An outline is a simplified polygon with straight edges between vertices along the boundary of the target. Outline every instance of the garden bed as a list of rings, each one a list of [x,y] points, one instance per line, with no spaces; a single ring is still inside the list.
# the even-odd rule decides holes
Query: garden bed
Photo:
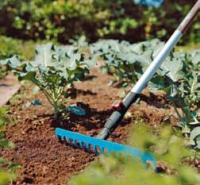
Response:
[[[13,162],[20,164],[21,168],[17,171],[18,179],[11,184],[42,184],[55,185],[64,184],[75,174],[80,172],[93,161],[97,158],[93,154],[89,154],[82,150],[73,148],[60,143],[56,140],[54,132],[55,127],[59,127],[92,136],[95,136],[103,126],[106,120],[112,112],[111,105],[115,99],[119,99],[119,92],[123,91],[117,87],[109,85],[109,83],[112,77],[99,71],[100,70],[94,67],[83,82],[75,82],[75,89],[71,91],[72,99],[70,100],[70,104],[77,104],[86,110],[86,116],[69,115],[71,119],[61,120],[53,120],[53,110],[46,100],[46,99],[41,91],[34,95],[34,87],[29,84],[21,88],[19,93],[12,98],[8,104],[9,108],[8,114],[10,119],[14,121],[14,124],[8,126],[6,134],[6,139],[13,142],[15,145],[15,149],[1,149],[1,153],[3,157],[8,159]],[[116,142],[125,143],[131,126],[138,118],[142,118],[148,123],[154,126],[159,126],[163,120],[171,111],[170,107],[166,103],[161,92],[153,96],[145,89],[143,99],[146,101],[141,101],[139,105],[132,106],[130,110],[133,116],[123,120],[122,122],[111,135],[108,139]],[[31,102],[35,100],[42,102],[42,105],[34,106],[26,106]]]

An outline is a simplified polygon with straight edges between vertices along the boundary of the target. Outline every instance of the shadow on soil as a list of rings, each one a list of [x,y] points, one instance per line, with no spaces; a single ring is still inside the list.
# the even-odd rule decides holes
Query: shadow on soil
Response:
[[[109,118],[113,111],[112,109],[109,109],[101,111],[97,111],[96,109],[90,108],[90,106],[81,102],[76,104],[81,107],[86,111],[86,115],[85,116],[81,116],[73,114],[74,113],[69,113],[65,120],[61,117],[57,119],[52,119],[51,125],[54,127],[62,128],[71,131],[76,131],[80,130],[80,127],[83,127],[85,131],[97,130],[103,128],[106,121]],[[129,124],[132,121],[128,120],[124,120],[119,124],[122,126]]]
[[[86,90],[76,89],[74,88],[72,89],[68,92],[67,96],[72,97],[70,98],[74,99],[81,94],[84,95],[94,95],[98,94],[93,92],[89,90],[84,91]]]
[[[94,75],[86,75],[88,76],[84,76],[84,78],[80,80],[83,81],[90,81],[98,77]]]
[[[87,107],[80,106],[86,111],[86,115],[84,116],[82,116],[76,115],[72,113],[68,113],[68,115],[64,119],[61,117],[57,119],[52,119],[52,125],[53,127],[57,127],[73,131],[75,131],[79,129],[78,127],[84,127],[86,131],[87,129],[88,131],[90,130],[102,128],[105,123],[106,119],[109,117],[112,112],[112,110],[98,111],[95,109],[91,109],[87,104]]]
[[[153,106],[157,108],[167,108],[167,107],[169,103],[165,96],[163,95],[161,95],[159,96],[152,93],[150,93],[149,96],[144,95],[142,94],[140,98],[140,99],[144,101],[149,105]]]

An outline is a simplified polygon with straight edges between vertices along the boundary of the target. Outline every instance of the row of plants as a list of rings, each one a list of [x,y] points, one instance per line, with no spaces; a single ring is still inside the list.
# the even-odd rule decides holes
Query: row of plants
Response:
[[[10,0],[5,0],[0,3],[0,21],[1,29],[0,33],[5,35],[14,36],[23,39],[53,39],[62,43],[68,43],[70,39],[75,39],[81,35],[85,35],[89,41],[94,41],[100,38],[113,38],[122,40],[123,39],[131,41],[139,41],[154,38],[158,38],[166,40],[171,34],[171,30],[174,30],[196,1],[195,0],[187,1],[179,0],[175,2],[172,0],[164,1],[160,7],[152,7],[155,2],[151,3],[150,1],[114,0],[109,1],[97,0],[54,0],[56,1],[48,0],[43,1],[41,0],[26,1]],[[199,21],[195,21],[185,37],[183,41],[189,41],[198,43],[200,39],[198,32],[200,25]],[[144,6],[136,4],[134,2],[142,4],[150,5],[151,7]]]
[[[72,108],[63,104],[62,100],[69,97],[68,89],[73,88],[74,81],[83,79],[86,74],[90,72],[90,67],[95,66],[99,60],[104,60],[105,64],[102,68],[112,75],[113,79],[121,83],[122,87],[131,85],[138,80],[157,54],[164,44],[158,40],[154,40],[132,44],[126,41],[110,40],[102,40],[92,44],[88,44],[83,38],[72,45],[62,46],[56,46],[50,43],[38,46],[35,51],[35,57],[33,61],[29,62],[23,62],[16,56],[0,61],[1,66],[9,66],[14,74],[17,75],[19,80],[29,80],[39,87],[46,97],[54,110],[54,117],[57,118],[61,115],[62,111],[72,111],[80,113],[82,111],[78,107]],[[171,104],[174,108],[176,114],[169,116],[169,121],[172,116],[176,116],[179,121],[176,125],[182,132],[186,136],[187,145],[195,149],[199,149],[200,145],[199,141],[200,129],[199,125],[200,85],[200,75],[199,71],[200,61],[200,52],[197,50],[189,53],[172,52],[154,76],[148,86],[149,90],[153,92],[160,90],[164,91]],[[198,175],[188,167],[184,165],[179,169],[179,165],[183,163],[182,158],[185,157],[185,151],[190,152],[191,150],[181,148],[183,140],[180,135],[178,138],[173,132],[164,131],[164,135],[157,133],[158,137],[149,136],[146,132],[137,137],[136,134],[141,132],[138,129],[134,135],[134,139],[138,138],[137,143],[133,143],[134,145],[145,149],[152,150],[156,154],[158,159],[162,159],[172,165],[172,172],[176,176],[155,176],[152,170],[145,171],[143,166],[141,166],[135,161],[124,161],[125,159],[102,158],[101,160],[112,161],[109,163],[100,161],[92,167],[93,174],[91,184],[97,184],[107,179],[105,183],[116,183],[116,177],[122,177],[119,183],[126,182],[134,183],[137,178],[131,178],[133,172],[141,168],[142,179],[155,184],[160,181],[166,184],[179,184],[188,183],[199,184]],[[91,170],[76,178],[70,183],[75,184],[89,184],[87,177]],[[187,153],[187,156],[195,156]],[[161,143],[156,143],[159,139]],[[144,143],[137,145],[143,141]]]
[[[120,42],[116,40],[102,40],[90,45],[83,39],[73,45],[63,46],[56,46],[52,44],[47,44],[39,46],[36,49],[35,59],[31,62],[21,62],[16,56],[0,61],[1,66],[5,65],[12,69],[14,74],[17,75],[19,80],[28,80],[32,82],[40,88],[54,109],[54,115],[56,119],[63,110],[69,110],[70,108],[62,104],[62,99],[69,97],[69,89],[73,88],[73,82],[84,78],[85,74],[89,73],[90,67],[95,66],[98,60],[103,59],[106,64],[102,67],[115,77],[117,82],[122,84],[122,86],[129,86],[136,82],[145,71],[161,48],[165,44],[157,39],[149,41],[132,44],[126,41]],[[161,66],[148,84],[147,88],[153,93],[159,90],[166,92],[166,97],[174,108],[176,115],[169,115],[169,120],[173,117],[180,121],[175,125],[181,129],[184,134],[189,136],[188,141],[193,141],[192,145],[196,148],[200,148],[199,138],[200,130],[200,116],[198,112],[200,104],[200,75],[199,71],[200,65],[200,51],[198,50],[188,53],[172,52]]]
[[[199,149],[200,147],[198,139],[200,131],[200,116],[198,112],[200,105],[200,51],[198,50],[186,53],[176,52],[175,51],[170,54],[148,84],[147,87],[153,93],[160,90],[164,91],[166,93],[166,97],[174,108],[176,115],[176,119],[181,121],[177,123],[177,125],[185,135],[190,135],[190,139],[196,142],[192,144]],[[91,46],[93,54],[96,56],[100,56],[106,61],[106,65],[102,67],[109,73],[113,75],[116,78],[114,80],[121,84],[121,86],[129,86],[138,80],[151,63],[159,51],[165,44],[157,39],[149,41],[141,42],[138,44],[131,44],[127,42],[121,42],[114,40],[103,40],[96,43]],[[169,115],[169,122],[171,117],[175,115]]]

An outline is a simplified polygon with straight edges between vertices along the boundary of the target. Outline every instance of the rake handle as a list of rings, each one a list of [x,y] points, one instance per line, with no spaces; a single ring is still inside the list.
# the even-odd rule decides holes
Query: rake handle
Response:
[[[115,110],[107,120],[104,126],[104,127],[96,137],[99,139],[107,139],[111,132],[116,128],[119,123],[123,118],[124,115],[132,104],[137,100],[140,95],[142,91],[160,66],[176,44],[180,38],[185,32],[190,25],[192,21],[195,17],[200,9],[200,0],[198,0],[194,6],[192,8],[172,35],[166,43],[165,45],[159,53],[154,59],[150,66],[147,69],[135,85],[128,94],[123,100],[122,102],[122,106],[119,110]]]
[[[195,17],[197,14],[199,10],[200,12],[200,0],[198,0],[195,5],[194,5],[190,11],[181,23],[178,28],[178,30],[182,32],[182,34],[187,30],[190,25],[192,21]]]

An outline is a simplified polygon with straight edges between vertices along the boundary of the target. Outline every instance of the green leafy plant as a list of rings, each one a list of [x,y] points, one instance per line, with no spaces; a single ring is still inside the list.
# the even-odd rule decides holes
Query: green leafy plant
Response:
[[[125,41],[111,40],[101,40],[95,43],[90,46],[91,52],[93,55],[93,57],[98,57],[96,56],[103,58],[105,62],[105,65],[101,68],[105,69],[110,74],[114,76],[114,81],[118,81],[120,83],[124,86],[126,86],[136,82],[138,78],[144,71],[148,66],[153,59],[153,56],[163,45],[164,44],[157,39],[152,39],[154,40],[141,42],[134,44]]]
[[[50,43],[36,47],[36,51],[35,60],[31,62],[20,62],[16,56],[2,61],[0,63],[3,65],[7,65],[12,68],[13,73],[18,76],[18,80],[28,80],[32,82],[40,88],[45,95],[49,102],[54,108],[54,116],[57,117],[61,107],[62,107],[61,100],[64,94],[74,81],[81,79],[88,70],[82,54],[78,52],[77,48],[73,46],[56,46]]]
[[[141,185],[145,184],[152,185],[157,185],[161,184],[165,185],[200,184],[199,175],[196,170],[189,166],[185,163],[183,161],[189,157],[194,156],[194,154],[189,149],[184,146],[183,141],[180,137],[175,136],[172,129],[167,127],[160,130],[157,133],[145,124],[141,125],[136,124],[134,127],[134,134],[130,138],[130,143],[135,147],[151,150],[155,154],[158,161],[157,164],[157,170],[163,170],[162,173],[155,173],[152,168],[148,168],[143,165],[138,159],[126,158],[122,156],[109,155],[107,156],[100,156],[99,160],[91,164],[88,168],[78,175],[74,177],[69,181],[68,185],[98,185],[103,184],[107,185],[134,184]]]
[[[200,105],[200,76],[199,72],[200,64],[200,51],[196,50],[189,53],[172,52],[167,58],[156,73],[148,84],[148,88],[151,92],[155,92],[161,90],[165,92],[167,97],[170,101],[175,110],[177,116],[180,121],[177,125],[180,127],[185,135],[191,135],[190,140],[195,140],[194,144],[196,148],[200,148],[200,144],[198,140],[200,132],[199,125],[200,125],[199,120],[198,110]],[[158,52],[163,47],[164,43],[159,41],[158,39],[154,39],[154,40],[133,44],[126,42],[121,42],[114,40],[102,41],[98,42],[91,46],[91,50],[93,54],[102,57],[106,62],[104,67],[106,68],[108,72],[116,77],[116,81],[121,81],[123,87],[132,84],[138,80],[151,63]],[[195,128],[195,132],[191,131]]]
[[[183,133],[186,135],[190,135],[190,139],[194,140],[193,144],[195,148],[200,148],[200,144],[197,138],[198,138],[200,134],[200,129],[197,133],[197,126],[199,129],[199,118],[198,111],[200,104],[200,76],[199,72],[200,60],[200,51],[195,51],[189,54],[181,53],[173,53],[167,59],[158,71],[149,84],[148,88],[153,91],[161,90],[165,91],[180,121],[181,122],[176,125],[181,128]],[[195,133],[192,131],[195,127]]]
[[[8,182],[10,182],[16,178],[16,175],[14,173],[16,168],[19,168],[19,165],[13,163],[6,160],[1,157],[0,158],[0,185],[5,185],[10,183]],[[5,115],[7,111],[8,110],[4,107],[2,108],[0,108],[0,147],[5,148],[13,148],[14,146],[15,145],[11,142],[7,141],[4,137],[4,133],[6,129],[6,126],[4,126],[10,122],[10,121]]]

